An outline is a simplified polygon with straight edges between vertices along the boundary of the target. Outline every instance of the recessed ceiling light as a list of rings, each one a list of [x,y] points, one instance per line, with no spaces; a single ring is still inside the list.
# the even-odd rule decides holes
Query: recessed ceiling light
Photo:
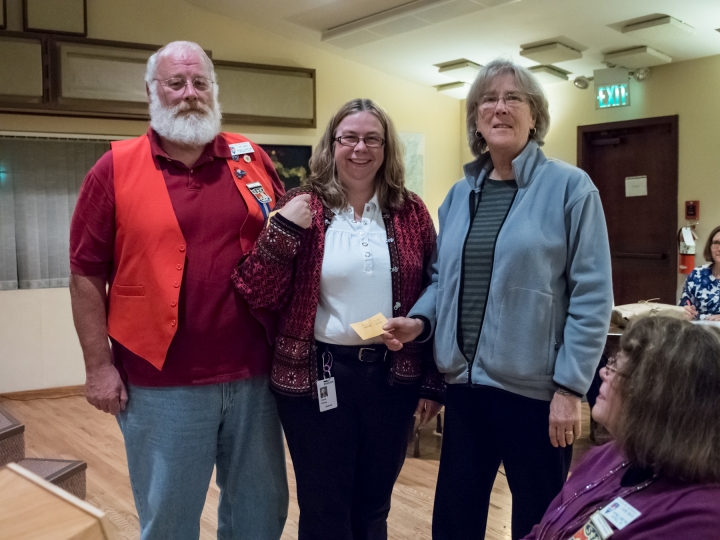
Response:
[[[570,60],[574,60],[582,58],[582,52],[558,42],[549,43],[522,49],[520,55],[542,64],[552,64]]]
[[[438,69],[438,73],[449,78],[454,81],[461,81],[469,83],[473,83],[482,66],[476,63],[466,59],[457,60],[437,65]]]

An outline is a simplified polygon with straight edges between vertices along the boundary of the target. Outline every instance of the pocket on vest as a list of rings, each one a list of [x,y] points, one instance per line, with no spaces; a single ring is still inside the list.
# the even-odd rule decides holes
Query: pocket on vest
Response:
[[[133,296],[140,297],[145,296],[144,287],[143,285],[113,285],[115,292],[118,296]]]

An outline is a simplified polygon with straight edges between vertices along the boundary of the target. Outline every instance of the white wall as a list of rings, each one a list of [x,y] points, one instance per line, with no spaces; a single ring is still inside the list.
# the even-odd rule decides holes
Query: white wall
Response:
[[[65,288],[7,291],[0,292],[0,393],[84,384],[84,371],[81,352],[71,319],[69,290]]]

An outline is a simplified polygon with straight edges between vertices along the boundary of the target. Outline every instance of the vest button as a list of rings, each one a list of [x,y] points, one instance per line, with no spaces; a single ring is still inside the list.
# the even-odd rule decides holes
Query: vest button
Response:
[[[182,270],[182,268],[183,268],[181,264],[177,264],[176,267],[178,271]]]
[[[184,252],[186,248],[185,245],[180,245],[179,247],[179,251],[182,252]]]
[[[175,288],[179,288],[180,285],[178,281],[175,281],[173,284],[173,285]]]
[[[177,322],[174,318],[171,322],[171,326],[174,327],[176,326]]]
[[[172,300],[170,304],[172,306],[170,307],[175,307],[177,304],[178,303],[174,300]]]

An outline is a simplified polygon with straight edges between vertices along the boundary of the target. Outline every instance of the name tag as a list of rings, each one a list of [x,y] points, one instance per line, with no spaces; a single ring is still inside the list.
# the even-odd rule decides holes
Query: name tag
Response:
[[[254,149],[252,147],[251,143],[247,142],[242,142],[240,143],[235,143],[229,145],[232,156],[237,156],[250,153],[254,153]]]
[[[621,530],[641,515],[641,513],[625,501],[620,497],[618,497],[606,507],[601,510],[601,514],[611,523]]]
[[[317,383],[320,413],[337,407],[337,400],[334,377],[330,377],[326,379],[318,380]]]

